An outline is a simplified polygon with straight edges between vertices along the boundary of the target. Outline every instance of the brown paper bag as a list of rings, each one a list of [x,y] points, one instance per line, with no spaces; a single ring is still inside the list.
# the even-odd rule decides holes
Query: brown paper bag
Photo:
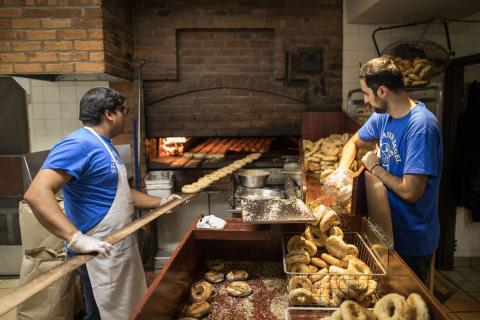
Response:
[[[48,287],[33,296],[21,304],[17,306],[17,320],[30,319],[47,319],[56,320],[73,319],[75,312],[75,298],[76,294],[75,285],[75,277],[74,273],[70,273],[55,282]],[[22,285],[32,280],[60,264],[64,262],[65,258],[63,252],[59,253],[47,248],[35,248],[37,249],[26,250],[22,264],[20,283]]]

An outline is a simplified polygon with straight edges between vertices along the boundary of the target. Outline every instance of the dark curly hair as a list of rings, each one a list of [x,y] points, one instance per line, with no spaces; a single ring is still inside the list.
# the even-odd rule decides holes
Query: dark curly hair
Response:
[[[101,117],[106,110],[113,110],[122,105],[126,99],[124,95],[117,91],[109,88],[97,87],[89,90],[85,93],[80,102],[80,107],[79,120],[85,125],[98,125],[101,121]]]
[[[361,67],[359,75],[360,79],[364,80],[367,86],[372,89],[375,95],[377,94],[377,90],[380,86],[384,86],[393,91],[404,90],[403,76],[401,70],[395,63],[392,59],[385,57],[380,57],[378,58],[374,58],[367,62]]]

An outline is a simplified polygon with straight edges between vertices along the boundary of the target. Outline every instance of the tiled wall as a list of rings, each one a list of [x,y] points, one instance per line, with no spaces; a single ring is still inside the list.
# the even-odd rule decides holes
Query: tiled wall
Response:
[[[16,77],[15,79],[25,90],[27,95],[28,109],[28,118],[29,132],[32,152],[50,149],[58,140],[83,125],[78,119],[79,113],[79,103],[81,98],[85,92],[94,87],[109,87],[108,81],[63,81],[53,82],[21,78]]]
[[[377,56],[372,37],[373,31],[380,26],[384,27],[387,25],[370,25],[350,24],[346,23],[346,16],[344,13],[343,20],[344,31],[343,34],[343,84],[342,90],[343,102],[343,108],[346,109],[348,92],[353,89],[359,88],[358,77],[359,63],[363,63]],[[426,26],[420,26],[383,31],[377,32],[376,37],[380,50],[384,49],[388,45],[398,40],[418,40],[424,32],[424,38],[435,42],[447,49],[447,43],[442,24],[435,23],[430,25],[426,30]],[[450,28],[450,34],[452,47],[456,54],[455,57],[459,57],[473,54],[480,53],[480,41],[477,40],[480,33],[480,23],[451,23]],[[480,20],[480,13],[465,18],[465,20]],[[431,80],[435,82],[443,82],[441,75]],[[344,1],[344,6],[346,5],[346,1]]]

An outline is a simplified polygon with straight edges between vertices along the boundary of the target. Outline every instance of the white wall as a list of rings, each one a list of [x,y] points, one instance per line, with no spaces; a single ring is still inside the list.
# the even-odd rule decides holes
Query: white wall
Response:
[[[377,27],[386,27],[386,25],[347,24],[346,20],[346,1],[344,1],[343,30],[343,106],[346,110],[348,92],[353,89],[359,88],[358,77],[359,67],[359,63],[363,63],[377,56],[371,35]],[[435,42],[447,49],[447,43],[442,24],[435,23],[428,27],[424,26],[420,26],[383,31],[377,32],[376,37],[380,51],[393,42],[400,40],[418,40],[425,31],[424,38]],[[450,26],[450,36],[453,50],[457,53],[455,57],[459,57],[476,53],[480,53],[480,23],[452,23]],[[464,19],[480,20],[480,12]],[[443,82],[442,75],[431,80],[437,82]]]
[[[81,122],[78,120],[79,114],[79,102],[85,92],[94,87],[109,87],[108,81],[64,81],[52,82],[15,77],[14,79],[25,89],[27,95],[29,132],[31,144],[31,152],[51,149],[54,144],[61,138],[82,126]]]

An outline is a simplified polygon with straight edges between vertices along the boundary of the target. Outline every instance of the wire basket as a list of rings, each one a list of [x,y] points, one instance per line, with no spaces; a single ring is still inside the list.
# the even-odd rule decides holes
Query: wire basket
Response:
[[[365,263],[369,268],[372,273],[354,273],[342,274],[334,272],[327,272],[323,281],[329,281],[327,285],[320,287],[320,280],[315,279],[315,273],[297,272],[293,272],[289,271],[286,260],[287,254],[286,249],[288,240],[299,233],[284,233],[282,242],[283,260],[283,266],[289,283],[292,278],[297,277],[302,277],[295,280],[308,279],[312,286],[311,293],[313,297],[304,296],[294,297],[289,297],[289,306],[310,306],[337,307],[343,300],[348,299],[355,300],[367,306],[372,304],[377,300],[380,284],[385,280],[386,274],[385,269],[358,232],[345,232],[343,239],[346,243],[355,245],[359,252],[357,257]],[[319,248],[319,252],[327,252],[321,250],[324,248]]]
[[[285,320],[318,320],[327,317],[331,316],[339,308],[326,308],[296,307],[288,307],[285,311]]]

